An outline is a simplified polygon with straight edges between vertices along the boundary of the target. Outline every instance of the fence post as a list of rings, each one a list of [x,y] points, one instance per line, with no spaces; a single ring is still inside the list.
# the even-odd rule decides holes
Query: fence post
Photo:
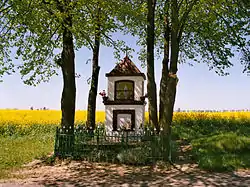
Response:
[[[56,133],[55,137],[54,150],[54,156],[58,156],[58,136],[59,130],[57,126],[56,129]]]
[[[152,159],[153,165],[154,165],[156,161],[155,158],[155,150],[156,152],[155,147],[156,147],[155,142],[155,136],[153,133],[151,136],[151,141],[152,155]]]
[[[100,137],[99,129],[97,126],[97,148],[99,148],[99,137],[100,139],[99,135]]]
[[[56,144],[60,145],[58,147],[58,154],[63,157],[69,156],[73,156],[74,152],[74,127],[72,126],[62,126],[62,128],[58,130],[58,135],[57,139],[58,143]]]
[[[128,144],[128,131],[125,131],[126,135],[126,147]]]
[[[122,138],[121,141],[123,145],[124,142],[124,132],[122,132]]]

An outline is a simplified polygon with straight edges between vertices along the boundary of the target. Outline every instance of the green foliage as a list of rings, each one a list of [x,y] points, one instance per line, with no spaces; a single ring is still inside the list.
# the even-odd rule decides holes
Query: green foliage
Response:
[[[48,125],[34,124],[27,126],[21,126],[14,124],[9,124],[7,125],[1,125],[0,128],[0,137],[5,137],[12,136],[16,137],[23,136],[34,136],[38,134],[42,134],[55,133],[56,127],[56,125]]]
[[[32,85],[36,85],[43,81],[49,81],[50,77],[58,74],[57,69],[60,65],[59,61],[61,54],[60,52],[63,44],[62,34],[65,27],[69,29],[74,38],[74,48],[78,51],[83,45],[93,50],[95,29],[100,24],[101,30],[101,43],[105,45],[114,47],[116,55],[119,50],[125,51],[127,47],[123,41],[113,41],[111,34],[123,28],[116,19],[120,14],[120,9],[127,4],[122,1],[106,1],[94,0],[68,1],[70,2],[51,0],[35,1],[29,0],[25,1],[19,0],[7,0],[0,3],[0,78],[5,74],[9,74],[18,70],[20,73],[25,84]],[[72,17],[72,27],[66,21],[69,15]],[[99,19],[95,18],[99,8],[100,12]],[[18,63],[12,63],[13,58],[17,59]]]
[[[249,7],[242,5],[241,1],[226,1],[222,0],[219,4],[211,1],[196,1],[192,9],[187,16],[187,19],[183,31],[181,43],[181,50],[182,60],[191,59],[197,62],[204,62],[208,64],[210,70],[213,69],[220,75],[228,75],[225,69],[233,66],[233,62],[229,60],[236,55],[242,58],[239,59],[244,66],[244,71],[249,68],[250,59],[245,57],[250,55],[249,36],[249,20],[250,22],[249,13]],[[185,6],[183,6],[181,11],[185,11]]]
[[[134,165],[146,165],[151,164],[154,160],[158,160],[158,158],[157,157],[153,158],[152,155],[152,147],[148,146],[126,147],[128,146],[123,145],[119,145],[105,146],[106,147],[100,146],[99,147],[95,146],[87,145],[83,151],[82,147],[84,145],[78,143],[75,147],[75,151],[73,157],[75,159],[85,160],[97,162],[107,162],[123,164]]]
[[[8,59],[8,61],[12,61],[13,56],[23,63],[13,64],[12,69],[19,70],[23,78],[28,75],[28,79],[24,79],[24,83],[30,85],[35,85],[42,81],[48,81],[50,77],[56,73],[56,64],[53,62],[54,54],[56,54],[54,50],[60,46],[60,42],[61,40],[58,33],[58,26],[57,19],[53,19],[50,15],[46,10],[42,3],[37,1],[24,1],[16,0],[14,1],[5,1],[4,10],[0,18],[1,26],[1,30],[0,34],[3,42],[9,44],[5,46],[7,52],[1,56],[4,59]],[[12,56],[7,56],[10,55],[10,51],[12,52]]]
[[[139,147],[128,149],[123,150],[118,154],[117,155],[117,159],[118,159],[120,163],[124,164],[139,165],[146,165],[151,163],[153,158],[152,157],[152,151],[151,147],[150,147],[142,146],[144,147]]]
[[[220,75],[228,75],[225,69],[233,66],[233,62],[230,61],[232,57],[237,56],[244,67],[244,71],[249,71],[250,61],[250,47],[249,34],[250,24],[249,11],[250,13],[249,4],[241,0],[231,1],[222,0],[218,2],[216,2],[209,0],[203,0],[199,1],[195,0],[178,2],[172,1],[158,0],[157,3],[155,15],[155,21],[156,25],[155,34],[156,49],[155,50],[157,59],[161,57],[163,53],[164,37],[164,29],[167,23],[170,27],[170,30],[174,30],[177,34],[178,38],[178,48],[171,51],[181,49],[178,57],[178,61],[183,63],[192,60],[192,64],[196,62],[203,62],[207,64],[210,70],[213,69]],[[137,14],[129,13],[128,15],[130,22],[123,21],[128,29],[128,32],[139,37],[137,43],[141,48],[139,55],[139,59],[145,64],[147,54],[146,53],[146,20],[142,19],[134,20],[134,18],[142,17],[146,18],[147,8],[141,1],[135,0],[131,3],[137,7]],[[175,17],[171,15],[175,11],[175,7],[178,7]],[[170,39],[170,43],[173,43],[171,36],[174,33],[169,33]],[[176,24],[176,28],[173,28],[173,24]]]

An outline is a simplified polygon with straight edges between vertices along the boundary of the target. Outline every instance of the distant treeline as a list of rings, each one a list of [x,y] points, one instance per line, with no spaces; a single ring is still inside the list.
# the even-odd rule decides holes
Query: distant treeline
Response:
[[[177,112],[249,112],[250,110],[250,109],[243,109],[237,110],[233,109],[229,110],[184,110],[178,109],[174,111]]]
[[[178,109],[174,111],[177,112],[250,112],[250,109],[241,109],[237,110],[233,109],[229,110],[191,110],[193,109],[186,110]],[[50,109],[45,107],[41,108],[38,108],[30,107],[30,110],[48,110]],[[21,110],[23,109],[11,108],[7,108],[5,109],[3,110]],[[80,110],[83,111],[85,110]]]
[[[49,110],[49,108],[46,108],[46,107],[34,109],[34,107],[30,107],[30,110]]]

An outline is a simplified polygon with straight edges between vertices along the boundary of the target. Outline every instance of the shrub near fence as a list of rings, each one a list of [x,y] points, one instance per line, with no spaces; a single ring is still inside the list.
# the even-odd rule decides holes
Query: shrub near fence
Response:
[[[75,159],[79,159],[91,161],[103,161],[116,163],[135,164],[148,164],[153,162],[157,160],[163,160],[163,152],[162,135],[157,135],[153,130],[147,129],[142,130],[138,133],[139,132],[129,131],[111,132],[106,134],[104,127],[98,127],[93,131],[87,129],[83,126],[79,126],[74,129],[74,133],[69,133],[70,129],[62,128],[58,127],[56,131],[55,146],[55,151],[54,149],[55,156],[63,157],[72,157]]]

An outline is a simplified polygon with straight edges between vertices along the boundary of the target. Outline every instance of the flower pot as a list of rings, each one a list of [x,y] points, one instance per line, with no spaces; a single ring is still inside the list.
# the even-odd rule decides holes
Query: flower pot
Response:
[[[107,101],[108,99],[107,95],[106,97],[105,95],[103,98],[103,101]]]
[[[140,97],[141,101],[145,101],[145,96],[142,96]]]

